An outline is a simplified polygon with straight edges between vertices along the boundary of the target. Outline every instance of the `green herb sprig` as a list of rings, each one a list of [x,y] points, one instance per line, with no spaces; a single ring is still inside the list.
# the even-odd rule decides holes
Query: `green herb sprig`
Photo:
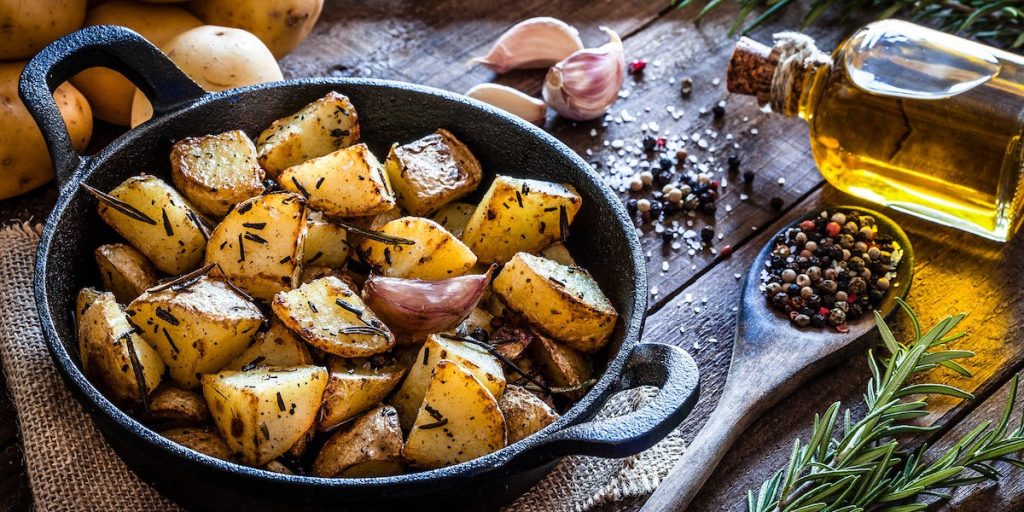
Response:
[[[945,318],[923,334],[917,316],[904,302],[898,301],[914,326],[914,340],[907,344],[898,342],[883,318],[876,312],[876,320],[888,357],[880,358],[868,352],[871,375],[864,398],[868,412],[857,422],[848,408],[840,415],[841,402],[833,403],[824,413],[816,416],[809,441],[795,440],[789,463],[777,472],[757,490],[748,492],[747,505],[748,512],[804,512],[831,511],[854,512],[884,510],[892,512],[911,512],[925,510],[928,505],[920,500],[928,497],[946,499],[953,488],[999,478],[1001,474],[995,464],[1004,463],[1024,468],[1024,462],[1013,456],[1024,448],[1024,418],[1016,429],[1010,430],[1009,425],[1016,401],[1018,378],[1012,380],[1008,402],[998,422],[987,421],[979,425],[942,454],[930,453],[926,444],[915,451],[907,451],[897,436],[936,430],[937,426],[914,426],[909,421],[927,415],[927,395],[944,395],[966,399],[974,397],[970,393],[954,387],[936,383],[911,383],[912,376],[942,366],[965,376],[971,375],[957,361],[973,356],[972,352],[939,348],[962,337],[964,333],[951,334],[965,315],[961,314]]]

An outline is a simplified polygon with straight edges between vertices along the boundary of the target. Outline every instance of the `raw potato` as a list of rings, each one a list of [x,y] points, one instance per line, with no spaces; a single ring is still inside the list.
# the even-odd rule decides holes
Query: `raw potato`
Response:
[[[6,199],[32,190],[50,181],[53,177],[52,163],[44,140],[35,121],[23,104],[18,94],[18,84],[25,62],[0,62],[0,118],[4,119],[0,127],[0,199]],[[88,145],[93,131],[92,111],[84,96],[70,84],[64,82],[54,91],[54,98],[66,126],[74,149],[78,152],[84,151]],[[0,29],[0,42],[9,33],[5,30]],[[19,2],[24,10],[34,2]],[[54,2],[39,1],[40,5]],[[0,14],[0,24],[5,16]]]
[[[273,177],[277,177],[284,169],[333,152],[358,143],[360,138],[360,130],[357,111],[346,96],[332,91],[325,96],[307,105],[295,114],[275,121],[261,133],[256,142],[259,152],[259,163]]]
[[[256,298],[269,301],[278,292],[291,289],[297,284],[300,276],[307,225],[307,208],[301,196],[289,193],[274,193],[255,197],[238,204],[214,230],[209,239],[206,254],[206,263],[216,263],[231,282]]]
[[[393,145],[385,164],[398,204],[412,215],[423,216],[454,200],[473,192],[481,182],[482,172],[480,164],[465,145],[446,130],[438,129],[436,133],[404,145]]]
[[[203,392],[217,428],[232,451],[237,453],[243,463],[257,466],[265,464],[283,454],[305,435],[314,423],[327,379],[327,370],[316,366],[300,366],[287,368],[274,367],[258,369],[246,372],[228,371],[203,376]]]
[[[376,361],[376,358],[364,359],[346,359],[331,357],[328,363],[329,377],[318,419],[318,428],[322,431],[329,431],[360,413],[379,403],[398,385],[405,373],[405,367],[396,361]]]
[[[402,469],[403,436],[398,422],[397,413],[391,406],[381,405],[364,414],[331,436],[321,449],[311,469],[312,475],[322,477],[378,477],[400,474]]]
[[[619,315],[587,271],[579,267],[562,265],[552,260],[526,253],[518,253],[508,262],[493,282],[493,289],[508,307],[522,315],[538,330],[581,351],[594,352],[603,347],[609,340]]]
[[[179,6],[147,4],[123,0],[114,0],[90,7],[83,26],[110,25],[124,26],[137,32],[159,48],[181,32],[203,25],[202,21]],[[70,80],[88,99],[96,118],[121,126],[129,126],[131,120],[132,104],[136,89],[135,85],[119,73],[107,68],[95,67],[80,73]]]
[[[501,397],[506,383],[500,361],[482,348],[464,342],[453,340],[437,335],[431,335],[425,341],[398,392],[392,397],[391,402],[398,412],[403,429],[407,430],[411,428],[422,403],[433,374],[441,359],[454,362],[477,378],[493,396]]]
[[[210,415],[204,398],[197,392],[178,388],[172,385],[162,385],[152,392],[150,404],[150,416],[149,421],[165,426],[198,426],[205,425]]]
[[[498,402],[499,407],[505,420],[508,444],[512,444],[529,436],[557,420],[560,416],[543,401],[533,394],[518,386],[508,386]]]
[[[436,222],[458,238],[462,237],[465,228],[476,207],[474,204],[459,202],[455,202],[444,205],[430,218]]]
[[[244,30],[211,25],[205,25],[182,32],[160,47],[176,65],[206,91],[215,92],[249,85],[283,80],[283,76],[274,56],[257,37]],[[141,91],[136,91],[132,105],[131,127],[135,127],[151,118],[153,114],[152,107]]]
[[[317,21],[323,6],[323,0],[276,0],[271,4],[267,4],[260,0],[193,0],[189,5],[190,9],[208,24],[235,27],[245,29],[260,38],[272,52],[276,59],[281,59],[295,48],[307,37]]]
[[[246,134],[239,129],[215,135],[186,138],[174,144],[170,155],[172,180],[176,188],[201,212],[217,217],[225,216],[235,204],[263,193],[264,171],[258,166],[255,146]]]
[[[334,217],[350,217],[374,215],[395,208],[395,199],[382,166],[365,144],[356,144],[287,168],[276,178],[283,189],[303,194],[312,208]]]
[[[87,0],[20,0],[4,2],[0,12],[0,60],[13,60],[30,58],[51,42],[80,28],[85,17]]]
[[[506,443],[505,422],[494,396],[473,374],[451,361],[441,359],[435,368],[405,447],[405,457],[413,465],[424,468],[437,468],[461,463],[486,455],[504,447]]]
[[[270,366],[287,367],[313,364],[313,360],[305,342],[279,321],[271,320],[269,329],[256,335],[255,339],[243,353],[224,368],[231,370],[246,370],[261,367]]]
[[[98,212],[101,218],[144,255],[161,271],[173,275],[183,274],[196,268],[203,259],[206,240],[199,215],[177,190],[165,182],[151,175],[142,175],[128,178],[108,194],[127,204],[148,217],[148,221],[139,220],[125,214],[102,201],[98,201]]]
[[[129,303],[148,289],[156,285],[158,278],[157,270],[149,260],[142,253],[130,246],[123,244],[107,244],[99,247],[94,251],[104,288],[112,292],[120,303],[125,304]]]
[[[231,450],[220,436],[214,431],[208,428],[190,428],[177,428],[161,432],[161,435],[181,445],[200,453],[219,459],[229,461],[235,461]]]
[[[144,293],[129,305],[128,314],[132,322],[140,327],[142,336],[156,349],[170,370],[170,377],[185,389],[192,389],[199,386],[201,374],[219,371],[243,352],[256,334],[264,318],[257,306],[242,297],[223,281],[206,276],[184,289],[176,292],[174,288]]]
[[[309,220],[304,252],[304,265],[315,265],[324,267],[337,268],[343,267],[348,260],[350,251],[347,232],[344,228],[323,220]]]
[[[137,334],[112,293],[104,293],[97,298],[82,316],[78,330],[79,352],[84,374],[112,401],[122,405],[135,406],[140,404],[159,383],[165,367],[158,353]]]
[[[81,325],[81,319],[85,312],[104,293],[94,288],[86,287],[80,290],[76,298],[76,310],[75,308],[76,325]]]
[[[561,344],[542,336],[537,336],[535,340],[527,347],[531,360],[535,362],[546,382],[557,387],[569,387],[578,386],[593,378],[593,371],[591,363],[586,355],[566,345]],[[568,395],[576,397],[581,396],[582,391]]]
[[[540,256],[557,262],[563,265],[572,266],[576,265],[576,261],[571,255],[567,247],[561,242],[557,242],[540,251]]]
[[[388,351],[394,343],[394,337],[387,328],[363,302],[357,293],[341,280],[332,276],[306,283],[294,290],[280,293],[273,298],[272,310],[285,325],[315,347],[341,357],[366,357]]]
[[[566,222],[571,224],[583,202],[572,185],[498,176],[484,196],[466,226],[462,239],[483,263],[504,263],[518,252],[538,252],[561,238],[561,209],[565,211]]]
[[[472,251],[450,233],[434,221],[420,217],[404,217],[390,222],[383,226],[379,231],[385,234],[414,241],[413,245],[389,244],[365,238],[359,243],[357,250],[363,262],[371,266],[375,273],[386,276],[432,280],[443,279],[465,275],[478,260]]]

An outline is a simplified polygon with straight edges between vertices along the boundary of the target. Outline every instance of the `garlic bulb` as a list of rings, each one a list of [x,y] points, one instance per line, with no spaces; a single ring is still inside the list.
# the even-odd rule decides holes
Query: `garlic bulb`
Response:
[[[547,74],[543,88],[543,96],[548,105],[562,116],[572,120],[581,121],[593,120],[604,115],[617,98],[624,79],[625,69],[624,49],[620,37],[612,30],[606,27],[600,28],[610,36],[610,41],[601,47],[577,51],[552,67]]]
[[[469,60],[471,64],[481,64],[498,73],[504,73],[513,69],[546,68],[584,47],[576,29],[557,19],[549,17],[537,17],[522,21],[505,32],[495,43],[487,55]]]
[[[546,118],[547,106],[543,101],[506,86],[490,83],[486,83],[473,86],[465,95],[511,113],[535,124],[543,124]]]

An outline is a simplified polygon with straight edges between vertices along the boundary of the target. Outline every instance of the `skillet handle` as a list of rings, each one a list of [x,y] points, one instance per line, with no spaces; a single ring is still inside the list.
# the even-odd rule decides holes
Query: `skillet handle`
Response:
[[[153,105],[155,116],[174,110],[201,97],[205,92],[157,48],[137,33],[126,28],[113,26],[93,26],[70,34],[50,44],[29,61],[22,72],[19,85],[19,95],[38,125],[47,143],[58,184],[62,185],[83,161],[83,157],[75,152],[60,112],[52,96],[53,91],[61,84],[85,69],[96,67],[105,67],[118,71],[140,89]]]
[[[513,463],[527,467],[536,467],[567,455],[583,455],[610,458],[619,458],[633,455],[651,447],[675,429],[691,411],[699,398],[699,376],[696,364],[684,350],[674,346],[652,343],[644,343],[635,345],[626,361],[620,378],[611,391],[615,392],[644,385],[660,387],[657,395],[639,409],[626,415],[574,425],[535,441],[516,456]]]

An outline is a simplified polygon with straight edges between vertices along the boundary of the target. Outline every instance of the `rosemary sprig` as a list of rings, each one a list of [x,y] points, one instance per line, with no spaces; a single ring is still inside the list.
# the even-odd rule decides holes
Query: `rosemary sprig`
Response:
[[[937,348],[963,336],[951,333],[965,315],[948,316],[922,335],[916,315],[900,300],[899,305],[909,316],[915,331],[914,340],[908,344],[898,342],[882,317],[876,311],[876,322],[889,357],[879,359],[869,350],[870,379],[864,396],[867,410],[863,418],[855,422],[849,409],[840,414],[840,402],[833,403],[823,414],[815,416],[812,432],[808,441],[795,440],[789,463],[777,472],[757,490],[748,492],[747,507],[749,512],[869,511],[880,510],[911,512],[925,509],[928,505],[918,500],[927,497],[949,498],[948,491],[956,487],[999,478],[998,461],[1024,468],[1024,463],[1012,455],[1024,449],[1024,424],[1011,431],[1008,425],[1016,403],[1017,377],[1012,380],[1009,400],[998,423],[983,422],[942,454],[930,453],[926,445],[910,453],[896,437],[903,434],[926,432],[938,428],[911,425],[907,421],[927,415],[927,395],[946,395],[961,398],[972,398],[971,394],[957,388],[937,383],[910,383],[911,377],[941,365],[963,374],[970,375],[955,361],[973,356],[972,352]]]

